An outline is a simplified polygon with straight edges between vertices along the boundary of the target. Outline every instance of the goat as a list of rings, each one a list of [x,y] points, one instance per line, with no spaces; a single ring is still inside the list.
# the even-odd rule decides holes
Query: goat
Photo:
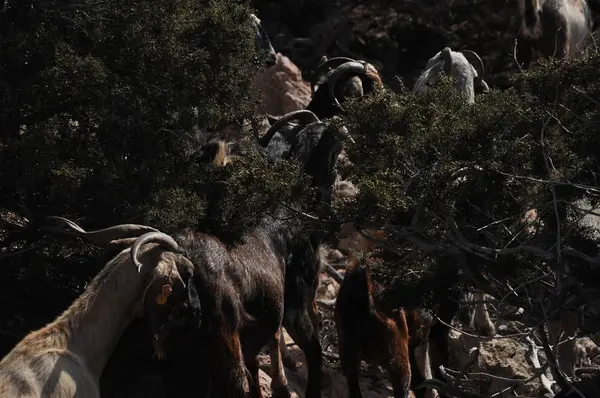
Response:
[[[342,109],[340,102],[352,98],[358,98],[370,92],[383,87],[381,78],[374,66],[366,62],[344,57],[328,58],[324,55],[320,61],[311,81],[311,88],[312,98],[306,109],[312,111],[320,118],[328,118],[338,114]],[[314,86],[319,86],[316,90]]]
[[[588,45],[592,40],[593,21],[591,11],[586,0],[518,0],[518,13],[519,21],[517,37],[521,42],[518,46],[519,56],[524,62],[524,67],[528,67],[533,62],[540,58],[549,57],[565,58],[584,54]]]
[[[395,396],[403,396],[409,392],[401,382],[409,380],[412,389],[426,379],[440,378],[439,365],[448,366],[449,349],[448,344],[448,326],[460,310],[461,293],[451,288],[439,301],[437,307],[437,316],[444,322],[436,322],[429,313],[420,308],[409,308],[402,314],[396,309],[390,313],[376,304],[373,297],[374,287],[370,280],[368,267],[358,264],[355,256],[350,254],[351,261],[341,286],[336,303],[336,326],[338,330],[339,348],[343,371],[347,378],[351,396],[361,397],[357,382],[357,372],[356,361],[360,362],[361,354],[367,359],[387,369],[394,389]],[[382,229],[368,228],[364,231],[366,238],[354,231],[348,223],[344,228],[348,237],[343,237],[338,247],[345,251],[369,252],[374,248],[374,240],[386,240],[386,234]],[[405,358],[405,349],[409,351],[411,373],[406,370],[406,365],[399,367],[399,358]],[[433,388],[415,392],[416,397],[435,397],[437,393]],[[354,354],[350,347],[360,347],[364,352],[360,354]],[[359,311],[355,309],[360,307],[359,302],[370,311]],[[404,322],[408,324],[408,334],[403,332]],[[410,336],[408,340],[401,340],[401,336]],[[356,329],[354,325],[363,325],[361,329]],[[349,355],[349,360],[343,359]],[[350,352],[346,355],[345,350]]]
[[[359,377],[360,361],[364,358],[386,369],[394,391],[394,396],[406,398],[414,395],[410,389],[411,379],[411,370],[409,354],[409,333],[405,311],[401,308],[389,314],[384,314],[377,310],[373,298],[373,286],[371,282],[369,272],[355,258],[350,263],[339,291],[335,308],[335,319],[338,338],[338,347],[343,373],[348,381],[349,397],[354,398],[362,397],[359,385]]]
[[[298,226],[289,220],[292,214],[288,208],[282,206],[272,215],[267,215],[259,225],[239,242],[224,242],[218,238],[192,229],[181,231],[172,238],[168,235],[153,233],[142,236],[132,248],[132,257],[144,243],[175,240],[179,251],[194,264],[192,287],[199,298],[197,307],[188,308],[200,312],[200,320],[194,332],[195,337],[186,349],[216,358],[216,365],[202,371],[210,375],[211,395],[235,397],[244,395],[243,377],[247,372],[250,395],[258,397],[262,396],[258,383],[258,365],[256,356],[262,347],[269,346],[274,371],[272,385],[274,396],[290,396],[279,355],[279,331],[282,324],[306,355],[308,367],[306,397],[321,397],[320,384],[323,376],[321,348],[316,326],[319,317],[314,298],[318,279],[318,253],[322,237],[314,233],[307,240],[299,235]],[[340,138],[348,133],[342,129],[325,128],[317,134],[300,130],[297,135],[305,137],[290,151],[304,166],[305,172],[312,176],[314,185],[321,188],[320,198],[326,205],[331,202],[331,186],[335,178],[335,159],[341,148]],[[178,333],[178,327],[170,328],[178,319],[163,312],[160,322],[155,324],[157,340],[164,341],[168,352],[170,344],[178,344],[179,339],[165,336]],[[266,135],[270,137],[287,120],[279,120]],[[316,142],[311,140],[317,135]],[[310,143],[303,143],[309,138]]]
[[[106,265],[68,309],[46,326],[25,336],[0,362],[0,396],[25,397],[100,397],[99,380],[104,367],[123,331],[138,311],[148,288],[162,281],[163,277],[178,264],[183,267],[191,265],[179,255],[167,252],[155,245],[138,254],[145,267],[140,275],[131,263],[129,248],[123,249]],[[108,243],[110,252],[129,245],[143,232],[158,233],[154,228],[130,224],[119,225],[102,230],[86,232],[70,220],[60,219],[68,225],[65,233],[86,238],[96,243]],[[169,249],[169,241],[164,242]],[[47,227],[51,232],[54,227]]]
[[[265,135],[259,139],[259,150],[269,159],[275,161],[288,158],[293,155],[292,151],[303,160],[310,151],[316,144],[322,133],[327,127],[312,111],[306,110],[299,110],[290,112],[283,116],[272,120],[274,122]],[[296,119],[299,123],[293,123]],[[301,145],[302,149],[298,149]]]
[[[239,145],[236,141],[227,141],[219,139],[214,139],[201,146],[197,160],[198,162],[205,163],[210,163],[216,166],[224,166],[232,162],[236,158],[240,156],[241,149]]]
[[[313,122],[322,127],[317,117],[311,111],[299,110],[287,114],[280,118],[268,118],[273,125],[269,130],[269,134],[264,135],[259,141],[259,150],[262,150],[266,157],[273,160],[285,159],[289,156],[296,139],[296,135],[299,130],[306,128]],[[230,148],[236,143],[214,140],[203,146],[200,160],[210,162],[214,165],[223,166],[235,159],[238,155],[232,155]],[[290,354],[285,343],[283,332],[280,331],[280,343],[281,360],[286,367],[293,370],[297,370],[297,363]],[[319,263],[324,262],[325,256],[320,249],[315,268],[319,270],[325,267],[328,272],[337,272],[327,264],[323,266]],[[311,317],[315,329],[320,330],[321,318],[317,311],[315,306]],[[310,284],[318,284],[319,280],[316,276]],[[316,134],[311,134],[307,137],[320,137]],[[277,363],[277,357],[271,361]],[[317,277],[320,272],[314,272]],[[292,123],[295,119],[299,123]],[[297,269],[293,267],[292,272]],[[316,286],[313,293],[316,293]],[[313,305],[315,305],[313,296]]]
[[[350,397],[361,397],[358,381],[359,364],[362,358],[386,369],[396,397],[437,397],[437,391],[429,388],[422,391],[410,391],[426,380],[441,377],[439,366],[448,366],[449,349],[448,344],[448,328],[445,324],[451,322],[458,310],[458,292],[452,289],[441,299],[437,306],[436,314],[443,322],[437,322],[433,316],[422,308],[388,308],[375,302],[374,294],[376,287],[371,281],[369,268],[362,260],[358,260],[356,255],[350,255],[351,259],[338,294],[335,309],[335,318],[338,337],[338,347],[343,372],[347,380]]]
[[[441,71],[443,70],[447,76],[453,76],[456,80],[455,87],[461,95],[465,98],[466,102],[471,104],[475,102],[475,95],[476,91],[485,93],[489,91],[489,87],[483,78],[484,74],[484,65],[480,58],[475,52],[468,50],[464,50],[460,52],[453,51],[448,47],[446,47],[429,59],[425,68],[415,83],[413,89],[413,93],[418,94],[425,93],[428,89],[428,84],[437,82]]]

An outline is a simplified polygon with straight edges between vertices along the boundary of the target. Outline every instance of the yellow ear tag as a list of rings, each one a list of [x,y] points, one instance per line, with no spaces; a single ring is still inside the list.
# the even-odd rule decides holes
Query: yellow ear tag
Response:
[[[166,296],[161,293],[156,296],[156,303],[159,305],[163,305],[165,304],[167,300],[167,296]]]
[[[164,305],[166,302],[172,291],[172,286],[167,284],[162,287],[162,292],[156,296],[156,303],[159,305]]]

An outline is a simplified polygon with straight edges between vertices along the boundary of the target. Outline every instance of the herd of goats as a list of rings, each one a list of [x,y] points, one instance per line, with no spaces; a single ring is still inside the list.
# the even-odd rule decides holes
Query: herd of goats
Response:
[[[323,363],[319,333],[322,323],[316,300],[320,272],[330,272],[341,285],[335,307],[340,359],[351,397],[362,397],[358,379],[361,358],[386,369],[396,397],[436,396],[441,393],[429,388],[416,388],[422,381],[437,376],[437,367],[448,364],[448,327],[466,296],[454,296],[440,302],[435,316],[419,308],[403,309],[385,313],[374,306],[372,283],[364,260],[351,254],[343,277],[327,263],[322,234],[315,230],[307,238],[291,220],[292,210],[282,205],[239,242],[228,246],[218,238],[189,227],[171,236],[149,226],[125,224],[91,232],[66,219],[54,216],[41,230],[79,237],[105,247],[105,266],[70,307],[48,325],[25,336],[0,362],[0,397],[100,397],[99,379],[123,331],[136,316],[147,318],[156,356],[173,363],[168,378],[171,396],[260,397],[258,353],[267,346],[271,360],[273,397],[290,397],[284,367],[297,367],[282,338],[284,327],[306,357],[308,373],[305,397],[318,398],[330,377]],[[318,214],[325,206],[334,206],[344,187],[335,169],[350,134],[347,128],[334,128],[325,120],[343,112],[343,102],[384,88],[379,72],[367,62],[342,57],[322,58],[312,80],[312,97],[308,107],[279,117],[265,116],[270,126],[254,147],[269,161],[296,158],[317,189],[314,212]],[[564,57],[583,54],[592,41],[592,18],[585,0],[520,0],[519,46],[529,48],[528,65],[540,57]],[[456,87],[467,103],[474,103],[476,94],[488,92],[482,60],[472,51],[455,52],[446,47],[431,58],[413,88],[415,94],[424,92],[443,72],[456,78]],[[224,165],[236,159],[235,143],[215,136],[203,148],[204,159],[215,165]],[[270,66],[276,54],[257,16],[251,16],[256,28],[256,43]],[[478,304],[467,321],[478,323],[486,335],[496,334],[484,304]],[[375,243],[363,239],[355,250],[371,250]],[[383,231],[370,231],[385,238]]]

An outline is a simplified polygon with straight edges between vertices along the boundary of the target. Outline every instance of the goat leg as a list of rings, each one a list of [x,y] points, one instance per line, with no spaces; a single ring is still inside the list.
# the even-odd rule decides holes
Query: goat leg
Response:
[[[295,372],[298,370],[298,364],[297,362],[290,353],[287,346],[282,328],[281,327],[279,337],[279,346],[281,353],[282,362],[285,367]]]
[[[338,337],[339,345],[338,349],[343,373],[347,380],[349,398],[363,398],[360,389],[359,378],[361,355],[358,345],[349,344],[349,342],[345,342],[343,338],[341,338],[338,332]]]
[[[256,398],[263,398],[262,392],[260,388],[259,369],[259,363],[258,359],[256,355],[250,355],[248,356],[244,355],[244,360],[248,373],[248,378],[247,376],[248,383],[249,397]]]
[[[487,305],[485,302],[485,294],[481,292],[475,293],[475,299],[477,303],[475,307],[474,321],[476,325],[479,332],[486,336],[493,337],[496,333],[496,329],[494,323],[491,321]]]
[[[321,398],[321,383],[329,382],[329,374],[323,369],[322,350],[317,331],[313,327],[313,325],[307,310],[305,310],[300,313],[300,311],[293,311],[293,314],[289,313],[284,317],[284,326],[292,338],[305,354],[308,371],[308,377],[305,398]]]
[[[292,397],[287,385],[287,380],[283,366],[282,357],[282,351],[280,347],[280,343],[286,344],[283,338],[283,331],[280,326],[274,336],[270,339],[268,344],[271,363],[271,372],[272,382],[271,380],[272,397],[277,398],[285,398]]]

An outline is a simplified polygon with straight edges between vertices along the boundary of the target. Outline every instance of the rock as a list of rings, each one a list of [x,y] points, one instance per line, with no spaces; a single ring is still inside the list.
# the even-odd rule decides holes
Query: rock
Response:
[[[328,286],[329,284],[324,282],[322,279],[321,282],[319,285],[317,292],[317,298],[319,298],[326,297],[328,290]]]
[[[462,370],[467,366],[466,373],[480,372],[500,377],[515,379],[524,379],[533,376],[533,368],[527,361],[528,346],[510,338],[487,340],[482,340],[453,330],[449,333],[450,369]],[[515,390],[518,395],[528,397],[538,396],[541,384],[537,378],[524,385],[485,377],[475,380],[471,385],[480,394],[487,396],[497,393],[512,385],[516,386]],[[469,351],[475,349],[479,351],[475,361],[469,366],[469,361],[475,357],[469,355]],[[516,396],[509,391],[495,396],[499,398]]]
[[[301,109],[305,109],[310,101],[311,95],[310,84],[303,80],[301,72],[295,64],[287,57],[277,52],[277,63],[260,74],[256,76],[255,81],[257,88],[264,93],[264,101],[259,108],[259,113],[266,113],[277,116],[285,114],[289,112]]]
[[[337,295],[338,290],[335,285],[335,284],[332,283],[327,286],[327,291],[325,295],[325,298],[329,299],[333,299],[338,296]]]
[[[576,340],[577,358],[577,365],[583,367],[592,365],[592,359],[596,357],[600,352],[599,348],[590,338],[584,337]]]
[[[496,376],[514,379],[519,378],[524,379],[532,377],[534,374],[532,366],[526,360],[528,348],[523,344],[515,340],[506,338],[508,339],[498,339],[485,341],[481,343],[479,356],[476,371],[485,372]],[[540,388],[541,384],[537,378],[526,384],[518,384],[506,382],[498,379],[492,379],[488,389],[482,393],[490,395],[503,390],[511,385],[515,385],[515,390],[518,396],[536,396]],[[498,396],[499,398],[513,396],[515,395],[508,391]]]

